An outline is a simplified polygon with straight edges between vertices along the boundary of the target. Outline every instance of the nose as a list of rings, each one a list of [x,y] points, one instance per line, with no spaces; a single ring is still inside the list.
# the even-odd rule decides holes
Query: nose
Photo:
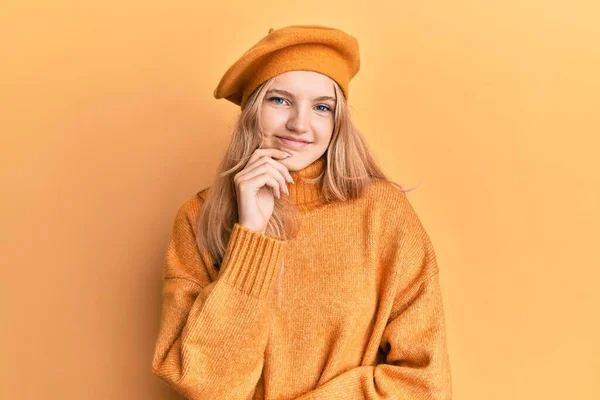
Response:
[[[289,118],[287,124],[287,129],[301,133],[306,132],[310,123],[309,122],[309,112],[305,110],[301,107],[295,107],[290,113]]]

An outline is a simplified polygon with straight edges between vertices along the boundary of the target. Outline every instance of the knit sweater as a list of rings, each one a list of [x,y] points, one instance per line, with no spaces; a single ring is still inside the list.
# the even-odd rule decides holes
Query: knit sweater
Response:
[[[436,256],[430,239],[404,192],[389,182],[375,178],[358,199],[326,203],[317,185],[301,181],[300,176],[315,177],[324,169],[325,159],[321,157],[300,171],[291,171],[295,184],[289,184],[289,198],[301,211],[301,230],[292,241],[253,231],[235,222],[219,271],[211,263],[207,252],[196,245],[196,221],[209,188],[200,191],[181,205],[175,216],[164,266],[161,321],[152,362],[153,373],[189,399],[294,399],[298,400],[351,399],[452,399],[451,371],[446,344],[446,328]]]

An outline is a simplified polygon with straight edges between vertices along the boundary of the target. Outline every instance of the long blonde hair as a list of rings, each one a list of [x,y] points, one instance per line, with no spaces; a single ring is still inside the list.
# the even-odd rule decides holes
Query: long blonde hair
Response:
[[[266,92],[275,79],[271,78],[260,85],[251,95],[235,121],[229,145],[218,167],[216,176],[206,195],[197,223],[197,242],[199,247],[207,252],[218,270],[223,259],[233,227],[238,220],[237,196],[233,181],[235,174],[242,170],[255,150],[261,146],[265,136],[260,123],[260,112]],[[326,159],[324,171],[320,176],[306,181],[319,184],[324,198],[327,203],[357,198],[373,179],[380,179],[392,183],[404,191],[402,186],[390,180],[384,173],[373,158],[361,133],[351,120],[349,106],[340,87],[332,79],[337,100],[334,112],[334,128],[329,146],[326,152]],[[286,196],[275,198],[274,210],[266,228],[266,235],[288,240],[295,238],[300,227],[299,211]]]

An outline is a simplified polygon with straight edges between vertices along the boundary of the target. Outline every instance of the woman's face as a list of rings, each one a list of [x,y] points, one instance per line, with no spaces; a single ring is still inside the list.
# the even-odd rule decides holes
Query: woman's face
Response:
[[[312,71],[297,70],[283,73],[277,76],[266,94],[261,108],[260,115],[262,126],[265,132],[264,142],[262,148],[275,148],[288,152],[293,156],[278,161],[285,165],[291,172],[302,169],[323,155],[327,149],[334,129],[334,116],[336,100],[333,82],[328,76]],[[295,144],[295,142],[286,141],[283,137],[288,137],[308,143]]]

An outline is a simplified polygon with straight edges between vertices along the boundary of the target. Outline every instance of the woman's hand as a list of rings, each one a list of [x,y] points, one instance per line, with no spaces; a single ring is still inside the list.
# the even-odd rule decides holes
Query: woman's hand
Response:
[[[234,176],[234,183],[237,195],[239,223],[248,228],[257,232],[264,233],[274,210],[274,196],[281,197],[281,193],[289,194],[286,181],[294,182],[288,170],[284,165],[272,158],[284,159],[292,155],[277,149],[260,149],[255,150],[244,168]]]

